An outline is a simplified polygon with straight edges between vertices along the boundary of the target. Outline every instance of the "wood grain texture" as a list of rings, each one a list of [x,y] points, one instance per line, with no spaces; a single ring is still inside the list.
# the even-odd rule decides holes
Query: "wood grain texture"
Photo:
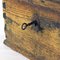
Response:
[[[31,18],[32,15],[36,12],[36,9],[37,11],[40,14],[40,16],[44,17],[49,18],[51,20],[59,21],[60,22],[60,12],[57,11],[54,11],[53,9],[52,10],[42,6],[29,5],[31,4],[25,3],[25,2],[18,2],[18,1],[15,1],[14,2],[9,0],[7,0],[6,5],[8,7],[6,8],[6,12],[9,12],[15,15],[16,15],[21,17],[25,17],[29,19],[29,16]],[[11,6],[11,3],[12,3],[12,6]],[[59,7],[59,5],[58,6]],[[19,7],[21,7],[19,8]],[[15,10],[16,9],[16,11]],[[9,2],[8,1],[9,1]],[[10,2],[10,3],[9,3]],[[19,3],[19,4],[18,4]],[[57,7],[56,7],[57,8]],[[11,9],[10,9],[11,8]],[[20,9],[21,8],[21,9]],[[59,9],[58,9],[59,10]],[[20,12],[20,13],[19,13]],[[8,15],[9,16],[9,15]],[[21,16],[20,15],[21,15]]]
[[[13,1],[9,0],[4,0],[3,2],[7,3],[6,4],[6,8],[3,9],[4,13],[6,13],[5,25],[5,29],[6,37],[7,39],[3,42],[14,50],[19,52],[20,53],[21,53],[25,56],[31,60],[60,60],[60,7],[59,7],[60,5],[57,1],[57,3],[54,1],[43,1],[46,3],[42,3],[41,0],[30,0],[32,1],[24,0],[25,1],[21,0],[11,0]],[[28,27],[27,28],[26,30],[22,30],[21,27],[23,23],[29,23],[34,20],[37,19],[38,19],[38,21],[40,24],[42,28],[43,28],[45,29],[41,32],[42,31],[37,31],[37,28],[36,27],[32,25]],[[37,14],[37,15],[34,14],[38,13]]]

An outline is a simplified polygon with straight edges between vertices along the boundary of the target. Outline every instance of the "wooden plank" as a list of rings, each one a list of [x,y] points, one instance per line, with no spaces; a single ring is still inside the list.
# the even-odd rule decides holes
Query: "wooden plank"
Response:
[[[58,36],[60,33],[59,34],[60,29],[51,29],[53,30],[49,29],[45,29],[43,33],[40,32],[38,33],[33,30],[32,31],[29,27],[28,29],[24,31],[20,29],[20,25],[19,27],[16,23],[13,22],[12,24],[7,24],[7,31],[6,29],[7,40],[5,41],[5,45],[6,44],[12,48],[13,49],[17,51],[22,53],[23,55],[33,60],[35,60],[36,58],[36,60],[40,59],[44,59],[44,56],[46,60],[55,60],[59,59],[60,53],[60,45],[56,43],[59,43],[60,37]],[[26,51],[23,50],[21,52],[20,48],[21,46],[22,48],[21,49],[24,48],[22,49],[26,49]],[[31,53],[27,53],[26,53],[27,50],[29,52]],[[14,47],[15,46],[17,47]],[[30,55],[31,54],[31,57]]]
[[[60,3],[60,1],[54,0],[17,0],[20,1],[24,1],[32,4],[39,5],[49,8],[51,8],[52,9],[60,12],[60,7],[59,6],[60,4],[57,3],[58,1]]]
[[[11,13],[18,16],[23,17],[29,19],[33,16],[31,15],[35,15],[33,14],[37,12],[38,14],[39,12],[39,15],[43,17],[50,18],[48,20],[60,22],[60,12],[56,12],[52,10],[45,7],[38,6],[34,6],[33,4],[33,6],[28,4],[24,2],[20,2],[19,5],[17,1],[15,2],[11,1],[12,5],[11,7],[11,4],[9,2],[9,0],[8,0],[6,4],[7,4],[6,13],[6,14]],[[9,16],[10,18],[10,15],[6,15]],[[20,7],[20,8],[19,9],[19,7]],[[10,8],[11,8],[11,9],[10,10]],[[36,12],[36,10],[37,10],[37,11]],[[20,16],[20,15],[21,15],[22,16]],[[13,16],[13,18],[14,18],[14,17]]]
[[[4,0],[3,2],[5,1],[6,3],[6,8],[3,9],[4,13],[6,13],[5,26],[5,31],[6,37],[7,39],[3,42],[14,50],[18,52],[23,54],[25,56],[31,60],[59,60],[60,58],[60,7],[59,7],[60,5],[60,4],[59,4],[55,2],[49,1],[51,0],[47,1],[47,0],[43,3],[42,4],[41,0],[32,0],[30,1],[26,0],[22,1],[24,0]],[[36,19],[38,23],[39,21],[39,25],[44,29],[41,31],[40,30],[38,31],[37,32],[38,28],[36,26],[32,25],[28,27],[27,28],[26,30],[22,30],[21,27],[23,23],[27,23],[27,24],[35,20]]]

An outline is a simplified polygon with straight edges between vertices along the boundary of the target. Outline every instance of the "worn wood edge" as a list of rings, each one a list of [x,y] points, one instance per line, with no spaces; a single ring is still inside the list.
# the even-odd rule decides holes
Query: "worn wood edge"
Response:
[[[37,60],[37,58],[35,58],[35,56],[30,57],[29,55],[31,54],[27,53],[26,52],[26,51],[21,52],[23,51],[21,51],[22,48],[21,47],[17,49],[16,50],[17,46],[16,44],[12,44],[11,41],[9,44],[8,39],[5,39],[3,43],[7,46],[9,47],[16,52],[20,53],[24,56],[31,60]],[[27,50],[27,52],[28,52],[28,51]]]
[[[10,39],[8,35],[9,33],[8,32],[10,31],[5,30],[5,33],[7,37],[6,38],[3,43],[8,47],[14,51],[19,53],[26,57],[30,60],[38,60],[39,58],[31,53],[31,52],[25,49],[23,48],[25,47],[19,46],[14,42],[15,43],[10,42],[12,41],[11,36],[10,34]],[[14,40],[15,35],[13,38]],[[7,35],[7,33],[8,33],[8,34]]]

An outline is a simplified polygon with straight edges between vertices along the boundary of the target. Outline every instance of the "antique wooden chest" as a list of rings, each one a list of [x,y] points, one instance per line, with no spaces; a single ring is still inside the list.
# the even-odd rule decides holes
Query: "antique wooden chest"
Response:
[[[5,44],[14,50],[22,54],[31,60],[60,60],[60,0],[3,0],[3,16],[5,20],[4,19],[5,23],[5,28],[6,40],[4,42]]]

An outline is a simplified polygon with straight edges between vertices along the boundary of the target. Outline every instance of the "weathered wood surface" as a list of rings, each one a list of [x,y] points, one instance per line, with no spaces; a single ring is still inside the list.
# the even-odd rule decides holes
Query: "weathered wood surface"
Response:
[[[6,12],[9,12],[7,13],[8,16],[10,17],[9,15],[12,13],[13,14],[17,15],[17,16],[23,17],[28,19],[31,18],[31,17],[35,12],[37,10],[40,16],[44,17],[44,18],[49,18],[48,20],[52,20],[52,21],[54,20],[54,21],[57,21],[60,22],[60,12],[57,11],[49,8],[43,7],[43,6],[30,5],[31,4],[25,3],[25,2],[19,2],[19,1],[11,1],[11,0],[7,0],[6,5],[8,7],[6,8]],[[60,11],[60,8],[59,5],[58,6],[54,6],[52,7],[53,8],[53,7],[57,7],[54,9],[59,8],[58,10]],[[11,6],[11,3],[12,3],[12,6]],[[17,10],[15,11],[15,9]],[[18,4],[18,3],[20,3]],[[20,8],[22,8],[20,9]],[[9,2],[10,2],[10,3]],[[49,6],[48,7],[49,7]],[[19,7],[20,7],[20,8]],[[9,14],[10,13],[10,14]],[[9,14],[9,15],[8,15]],[[20,16],[21,15],[21,16]]]
[[[39,4],[39,0],[31,0],[33,1],[32,5],[31,3],[22,2],[23,0],[22,1],[20,0],[4,0],[4,1],[6,4],[6,8],[3,9],[4,13],[6,13],[5,26],[5,31],[7,39],[4,41],[4,43],[16,51],[18,51],[18,52],[23,54],[25,56],[31,60],[60,60],[60,6],[59,8],[60,4],[55,2],[49,1],[45,1],[45,3],[40,2]],[[38,18],[39,18],[38,22],[40,22],[42,28],[44,28],[43,32],[39,31],[37,32],[35,27],[29,26],[26,30],[22,30],[21,27],[23,23],[28,23],[34,20],[34,19]],[[37,12],[38,16],[36,17],[35,15]],[[28,0],[25,0],[26,1]]]

